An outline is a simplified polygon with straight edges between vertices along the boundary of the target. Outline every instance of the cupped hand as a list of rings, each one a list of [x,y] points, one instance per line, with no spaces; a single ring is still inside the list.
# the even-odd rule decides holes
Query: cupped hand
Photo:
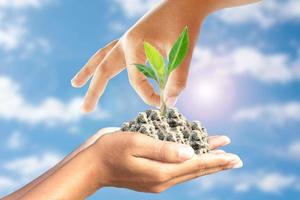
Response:
[[[211,152],[200,156],[195,156],[192,147],[171,142],[156,140],[150,137],[136,133],[124,133],[115,128],[107,128],[101,130],[89,139],[78,148],[56,165],[43,174],[20,189],[2,199],[6,200],[15,199],[33,200],[40,199],[41,195],[45,199],[84,199],[103,187],[108,186],[127,188],[138,191],[157,193],[163,191],[176,184],[209,174],[218,172],[227,169],[242,167],[242,162],[238,156],[233,154],[227,153],[216,148],[226,145],[230,142],[229,138],[225,136],[214,136],[209,138],[209,143]]]
[[[128,72],[129,82],[145,103],[157,107],[160,103],[160,98],[143,74],[137,70],[133,64],[138,63],[145,63],[146,59],[143,48],[143,42],[146,41],[155,46],[165,58],[167,56],[171,48],[185,26],[189,28],[190,45],[188,53],[183,63],[170,76],[165,91],[165,102],[170,106],[174,105],[178,96],[186,86],[191,58],[195,44],[196,44],[201,25],[205,17],[213,11],[222,8],[255,2],[258,0],[177,0],[165,0],[159,5],[144,16],[119,39],[111,42],[96,52],[72,80],[73,87],[82,87],[92,77],[90,85],[85,97],[82,109],[85,112],[90,112],[94,109],[108,82],[126,67]]]
[[[238,156],[221,150],[215,149],[225,145],[230,142],[229,138],[225,136],[214,136],[209,138],[210,147],[212,151],[210,153],[201,155],[194,155],[194,151],[190,146],[164,141],[157,140],[141,134],[133,133],[115,132],[111,134],[106,134],[92,144],[91,149],[97,157],[95,160],[98,173],[97,179],[100,187],[110,186],[128,188],[133,190],[154,193],[161,192],[179,183],[184,182],[202,176],[233,168],[238,168],[242,166],[242,162]]]

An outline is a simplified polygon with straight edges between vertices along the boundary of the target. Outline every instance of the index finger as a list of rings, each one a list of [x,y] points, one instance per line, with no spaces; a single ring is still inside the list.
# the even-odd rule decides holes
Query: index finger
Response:
[[[98,102],[100,97],[104,91],[109,80],[124,69],[125,67],[124,55],[119,43],[117,43],[110,52],[110,53],[106,55],[103,61],[98,65],[95,73],[86,94],[82,108],[84,112],[91,112],[96,106],[97,102]]]
[[[128,71],[128,74],[130,83],[139,96],[140,96],[145,103],[152,106],[159,106],[160,102],[160,98],[158,94],[155,92],[153,88],[150,84],[145,76],[140,72],[136,69],[136,67],[131,65],[127,67]]]

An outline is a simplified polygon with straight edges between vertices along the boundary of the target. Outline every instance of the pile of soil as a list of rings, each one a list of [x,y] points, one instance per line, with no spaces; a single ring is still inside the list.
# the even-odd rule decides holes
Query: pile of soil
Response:
[[[177,109],[172,108],[167,110],[166,117],[162,116],[161,115],[159,110],[148,110],[144,112],[139,113],[137,117],[133,120],[128,122],[123,123],[121,130],[124,131],[136,132],[147,135],[153,138],[158,139],[165,141],[170,141],[190,145],[194,150],[196,154],[203,154],[209,152],[208,137],[207,130],[203,127],[199,121],[188,121],[182,114],[177,111]]]

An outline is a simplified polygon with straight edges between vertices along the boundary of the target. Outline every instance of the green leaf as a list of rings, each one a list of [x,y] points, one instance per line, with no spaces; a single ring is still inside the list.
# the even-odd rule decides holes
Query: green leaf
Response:
[[[188,29],[186,26],[183,31],[173,46],[169,54],[168,58],[169,62],[168,67],[168,75],[180,65],[183,61],[188,52],[189,46],[189,42]]]
[[[156,80],[156,77],[154,72],[152,68],[147,67],[146,65],[140,64],[134,64],[138,69],[138,70],[142,72],[146,77],[151,78],[155,80]]]
[[[146,56],[149,61],[151,65],[154,69],[160,80],[164,80],[165,70],[164,63],[164,59],[163,57],[157,49],[150,44],[146,42],[144,42],[144,47]]]

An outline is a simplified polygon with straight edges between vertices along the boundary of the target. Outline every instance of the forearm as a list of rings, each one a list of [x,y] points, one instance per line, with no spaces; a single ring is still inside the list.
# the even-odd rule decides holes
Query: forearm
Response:
[[[24,186],[18,190],[5,197],[4,200],[13,200],[21,198],[26,193],[43,181],[53,174],[56,171],[68,162],[82,151],[89,147],[90,146],[106,132],[111,132],[117,129],[118,128],[105,128],[107,129],[102,129],[99,131],[76,149],[68,155],[62,160],[53,167],[43,174]]]
[[[100,186],[98,182],[96,171],[94,156],[91,150],[88,148],[79,153],[71,159],[63,164],[59,167],[54,170],[49,176],[41,181],[20,197],[18,198],[26,200],[26,199],[31,200],[40,199],[42,195],[44,199],[49,199],[53,200],[60,199],[70,200],[77,199],[84,199],[88,196],[96,191]]]
[[[82,146],[80,147],[71,153],[58,163],[46,172],[41,175],[35,179],[18,190],[5,197],[4,200],[11,200],[18,199],[24,195],[27,192],[46,179],[62,166],[84,149],[84,146]]]
[[[170,18],[175,17],[173,20],[176,21],[182,21],[182,20],[186,21],[190,21],[194,23],[196,22],[200,25],[205,17],[215,10],[216,9],[215,5],[206,0],[165,0],[162,4],[162,5],[166,4],[168,8],[169,12],[165,12],[171,16],[169,16]],[[177,19],[176,17],[177,15],[178,17]]]
[[[177,5],[181,8],[182,8],[181,12],[188,12],[195,20],[195,18],[200,19],[204,16],[202,14],[207,15],[217,10],[230,7],[234,7],[244,5],[250,4],[262,1],[263,0],[166,0],[163,2],[167,2],[171,4]]]

